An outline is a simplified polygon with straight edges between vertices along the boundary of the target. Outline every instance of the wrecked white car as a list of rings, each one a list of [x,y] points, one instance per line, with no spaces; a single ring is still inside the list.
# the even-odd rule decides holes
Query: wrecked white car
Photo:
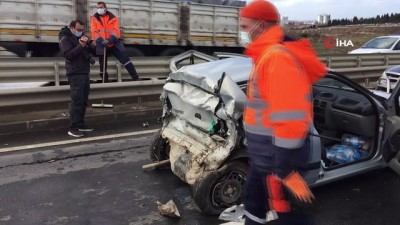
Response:
[[[222,60],[193,51],[189,51],[173,58],[170,66],[172,71],[163,88],[161,99],[164,107],[162,119],[163,125],[162,129],[154,135],[150,150],[150,156],[153,161],[170,160],[170,166],[174,174],[193,187],[193,198],[204,214],[218,214],[226,208],[241,203],[248,164],[246,149],[246,141],[243,130],[242,115],[246,99],[245,91],[251,68],[251,60],[245,57],[235,57]],[[313,86],[314,106],[314,127],[311,133],[312,145],[307,172],[304,177],[312,187],[389,165],[400,173],[400,165],[397,154],[400,149],[400,105],[399,100],[400,88],[399,84],[390,95],[377,91],[371,92],[342,75],[331,72]],[[180,63],[188,59],[193,63],[200,59],[209,62],[185,66],[178,68]]]

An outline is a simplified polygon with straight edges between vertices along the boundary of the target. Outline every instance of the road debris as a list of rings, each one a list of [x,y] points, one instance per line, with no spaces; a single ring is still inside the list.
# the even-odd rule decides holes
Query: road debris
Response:
[[[161,214],[168,217],[179,218],[180,218],[180,214],[178,209],[176,205],[175,204],[172,199],[165,204],[163,204],[158,201],[157,202],[158,209]]]
[[[235,222],[244,222],[245,209],[243,204],[239,204],[241,205],[235,205],[226,209],[220,214],[219,219],[221,220]],[[234,224],[236,223],[224,223],[224,225]]]
[[[142,168],[143,170],[152,169],[162,166],[167,165],[171,162],[169,161],[171,160],[168,159],[164,160],[148,164],[142,166]]]

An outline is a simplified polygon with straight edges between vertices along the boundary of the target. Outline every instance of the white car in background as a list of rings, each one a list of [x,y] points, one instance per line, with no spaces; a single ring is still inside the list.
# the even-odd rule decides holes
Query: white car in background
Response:
[[[384,71],[382,75],[377,82],[377,89],[379,90],[383,90],[389,93],[395,88],[397,84],[400,79],[400,64],[399,66],[395,66],[387,69]]]
[[[369,41],[361,47],[351,51],[347,53],[349,54],[363,54],[384,53],[400,53],[400,35],[392,35],[388,36],[383,36],[377,37]]]

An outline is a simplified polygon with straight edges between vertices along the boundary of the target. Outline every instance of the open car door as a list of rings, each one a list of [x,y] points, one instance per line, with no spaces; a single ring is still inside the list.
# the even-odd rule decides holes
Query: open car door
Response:
[[[393,91],[387,102],[388,108],[388,115],[385,124],[383,143],[383,157],[385,161],[389,163],[389,166],[399,174],[400,174],[400,157],[399,153],[400,149],[400,84],[397,84],[396,88]]]

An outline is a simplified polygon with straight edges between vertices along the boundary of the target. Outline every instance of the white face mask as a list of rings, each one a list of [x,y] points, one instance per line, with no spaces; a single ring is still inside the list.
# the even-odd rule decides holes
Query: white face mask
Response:
[[[79,32],[77,31],[73,34],[77,37],[80,38],[83,34],[83,32],[81,31]]]
[[[253,26],[248,32],[244,31],[240,31],[240,37],[239,35],[240,44],[244,47],[245,47],[253,41],[251,37],[251,33],[262,23],[260,21],[253,25]]]
[[[103,15],[106,13],[106,8],[99,8],[97,11],[98,14]]]
[[[249,32],[244,31],[240,31],[240,35],[239,39],[240,43],[243,47],[246,47],[250,42],[251,44],[251,38]]]

